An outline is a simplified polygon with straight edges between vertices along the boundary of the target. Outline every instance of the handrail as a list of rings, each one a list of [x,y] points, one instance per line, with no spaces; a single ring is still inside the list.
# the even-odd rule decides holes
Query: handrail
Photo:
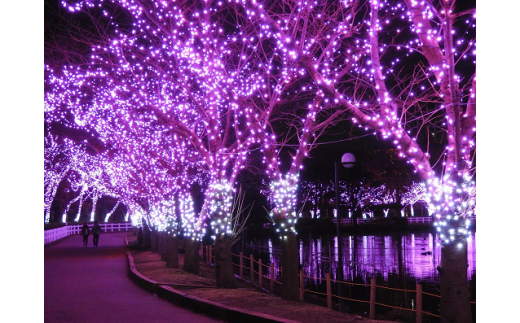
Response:
[[[431,216],[421,217],[409,216],[411,217],[406,217],[407,223],[410,224],[425,224],[433,222],[433,218]],[[385,219],[383,218],[367,218],[363,219],[361,218],[357,218],[356,221],[357,224],[371,224],[374,220]],[[353,219],[351,218],[342,218],[341,220],[341,224],[344,225],[352,225],[353,223]],[[474,215],[470,217],[472,222],[476,222],[476,215]],[[334,218],[333,217],[332,222],[336,224],[338,219]]]
[[[427,295],[440,298],[442,296],[438,295],[429,293],[423,291],[422,293],[426,295]]]
[[[385,304],[377,302],[375,302],[375,305],[383,306],[385,307],[401,310],[405,310],[413,312],[416,312],[416,310],[414,309],[407,308],[395,306]]]
[[[44,245],[52,242],[57,241],[70,235],[80,234],[81,230],[82,224],[78,224],[76,225],[67,225],[63,227],[58,228],[49,230],[44,230]],[[133,228],[132,223],[127,222],[123,223],[101,223],[99,224],[103,232],[115,232],[128,231]],[[89,228],[91,228],[93,224],[89,224]]]
[[[370,285],[366,284],[356,283],[350,282],[339,280],[331,279],[331,283],[332,282],[348,285],[359,286],[367,287]]]
[[[414,292],[415,294],[416,290],[411,290],[403,289],[393,288],[385,286],[382,286],[376,285],[376,287],[384,289],[399,291],[408,292]]]

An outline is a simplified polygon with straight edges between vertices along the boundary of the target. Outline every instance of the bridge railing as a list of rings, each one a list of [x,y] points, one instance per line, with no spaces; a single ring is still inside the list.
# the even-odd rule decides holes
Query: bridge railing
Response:
[[[67,236],[71,235],[80,234],[81,230],[82,224],[76,225],[67,225],[63,227],[58,228],[44,231],[44,245],[61,239]],[[133,227],[131,223],[99,223],[103,233],[104,232],[113,232],[128,231],[132,229]],[[93,224],[89,224],[89,228],[92,228]]]
[[[428,217],[407,217],[406,219],[409,225],[410,224],[421,224],[432,223],[434,219],[430,216],[426,216]],[[358,225],[373,224],[375,224],[378,220],[382,220],[379,218],[367,218],[363,219],[359,217],[356,221]],[[341,225],[344,226],[349,226],[353,224],[353,219],[351,218],[342,218],[341,221]],[[474,222],[476,222],[476,215],[473,215],[471,219]],[[337,223],[337,219],[335,218],[331,220],[335,224]]]

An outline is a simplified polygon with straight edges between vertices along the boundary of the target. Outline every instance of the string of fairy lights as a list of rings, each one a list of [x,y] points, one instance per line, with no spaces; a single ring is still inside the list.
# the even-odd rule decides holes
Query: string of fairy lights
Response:
[[[79,200],[109,195],[128,205],[132,221],[139,225],[142,221],[173,234],[175,225],[181,223],[187,235],[199,240],[205,233],[204,224],[208,219],[216,235],[232,235],[230,208],[238,175],[249,168],[251,152],[258,150],[263,154],[266,175],[270,181],[272,216],[280,233],[295,232],[297,192],[303,162],[319,142],[319,137],[339,119],[350,119],[354,125],[393,143],[404,160],[412,165],[428,187],[430,209],[444,242],[459,241],[467,234],[468,221],[474,213],[476,184],[472,178],[476,111],[475,82],[468,72],[457,68],[456,63],[462,63],[474,70],[476,50],[474,35],[476,15],[471,10],[454,16],[455,1],[443,1],[436,5],[414,0],[396,1],[299,1],[281,4],[252,0],[201,1],[192,3],[160,0],[84,0],[76,2],[62,1],[62,6],[72,14],[87,10],[98,23],[109,26],[103,43],[91,43],[90,63],[79,66],[70,65],[55,67],[48,61],[44,67],[45,83],[44,113],[47,124],[59,123],[70,129],[82,129],[95,136],[103,148],[93,157],[72,150],[82,146],[72,142],[62,144],[70,153],[65,167],[46,167],[44,207],[48,214],[59,183],[72,171],[76,174],[76,191],[83,192]],[[428,151],[418,139],[427,127],[445,133],[447,140],[442,175],[434,173]],[[205,211],[196,215],[189,192],[192,182],[202,180],[193,173],[204,174]],[[293,156],[291,166],[282,165],[282,149]]]

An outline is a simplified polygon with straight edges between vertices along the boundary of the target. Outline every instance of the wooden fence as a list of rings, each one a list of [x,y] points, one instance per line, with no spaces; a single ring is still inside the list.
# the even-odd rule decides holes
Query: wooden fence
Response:
[[[300,283],[299,290],[299,298],[301,302],[305,301],[305,293],[318,295],[326,299],[326,305],[329,309],[333,309],[333,298],[340,302],[340,300],[369,304],[369,319],[375,319],[376,310],[376,306],[390,308],[401,311],[415,312],[415,322],[422,323],[423,315],[440,318],[440,315],[423,310],[423,297],[426,296],[440,299],[440,295],[424,292],[422,289],[422,284],[417,283],[415,289],[403,289],[393,288],[386,286],[376,285],[376,279],[371,277],[370,284],[361,284],[331,279],[330,273],[326,273],[325,281],[326,287],[326,292],[319,292],[314,290],[304,289],[304,283],[305,279],[313,279],[320,282],[324,278],[306,276],[303,270],[300,270],[299,279]],[[281,276],[281,270],[275,269],[273,264],[267,265],[263,264],[261,259],[255,260],[252,254],[248,257],[244,256],[242,252],[231,255],[238,258],[238,264],[233,260],[233,264],[238,270],[238,275],[243,279],[248,280],[262,288],[266,289],[275,295],[275,288],[281,288],[282,283],[275,278]],[[413,301],[410,308],[391,305],[382,302],[378,302],[376,296],[383,290],[394,294],[404,292],[414,295]],[[355,286],[364,287],[369,290],[369,296],[367,300],[343,297],[333,294],[332,283],[348,286]],[[200,253],[201,259],[209,263],[213,263],[212,245],[201,246]],[[268,276],[263,274],[265,266]],[[476,302],[471,302],[472,306],[476,306]]]

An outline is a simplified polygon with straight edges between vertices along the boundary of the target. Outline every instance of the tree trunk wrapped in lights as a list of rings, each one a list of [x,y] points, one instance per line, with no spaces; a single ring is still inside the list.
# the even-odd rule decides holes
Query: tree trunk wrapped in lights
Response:
[[[273,218],[276,233],[279,235],[281,244],[282,286],[282,298],[286,299],[299,300],[299,259],[298,246],[295,227],[298,216],[296,212],[296,193],[299,180],[298,175],[292,175],[285,179],[277,180],[272,180],[270,184],[270,189],[272,209],[269,215]]]
[[[249,216],[248,208],[243,205],[244,199],[244,195],[241,189],[237,192],[228,182],[220,180],[210,182],[205,199],[206,212],[209,214],[210,223],[212,230],[212,239],[214,242],[214,262],[216,269],[216,280],[217,288],[236,288],[236,283],[232,258],[231,248],[239,239]]]
[[[149,215],[153,224],[157,245],[157,250],[161,256],[161,260],[166,260],[167,254],[171,266],[171,263],[178,263],[178,259],[172,259],[172,257],[177,257],[177,250],[173,251],[169,249],[166,245],[170,246],[172,241],[171,240],[177,238],[179,226],[179,219],[176,210],[176,203],[174,198],[171,195],[170,197],[166,197],[161,201],[159,201],[150,207]],[[156,250],[154,247],[152,251]]]
[[[198,274],[200,273],[200,258],[199,253],[201,241],[206,232],[204,220],[205,218],[204,209],[198,217],[196,217],[193,204],[193,197],[186,186],[182,186],[178,196],[179,212],[181,217],[183,234],[185,243],[185,256],[183,269],[190,272]]]

